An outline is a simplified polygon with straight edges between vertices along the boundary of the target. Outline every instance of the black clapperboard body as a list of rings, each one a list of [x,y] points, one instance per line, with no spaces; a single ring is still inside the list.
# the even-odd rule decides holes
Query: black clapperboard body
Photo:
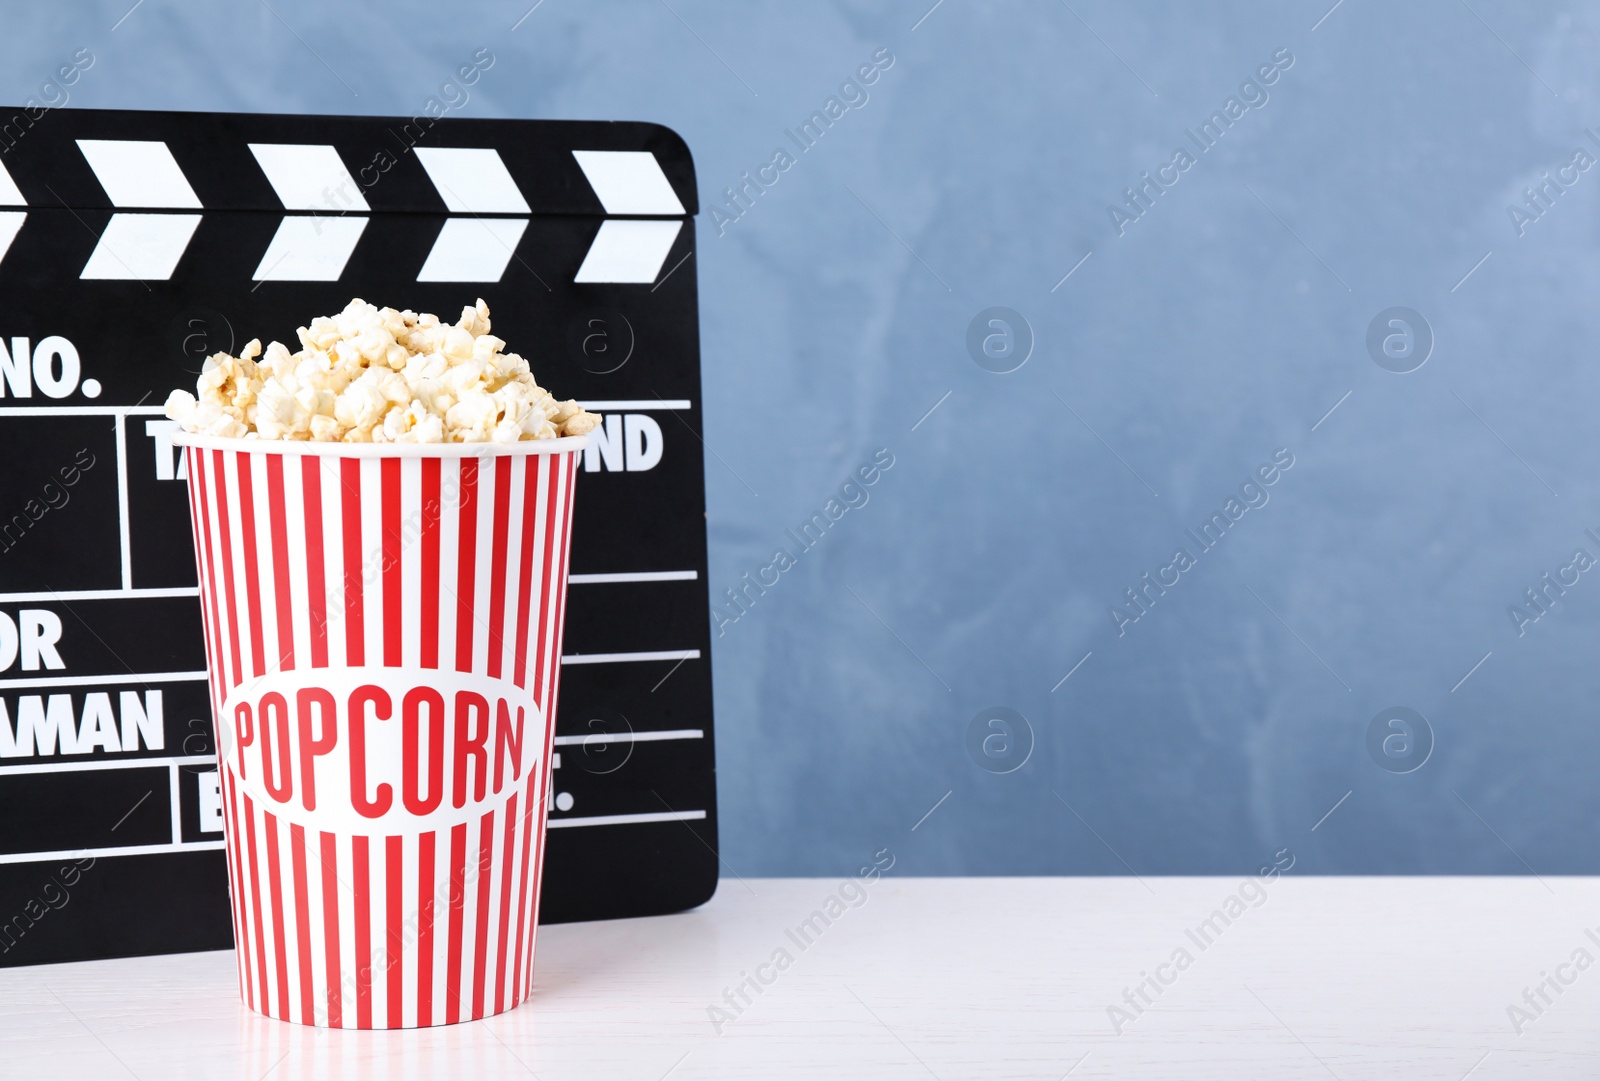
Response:
[[[703,903],[717,885],[716,824],[694,223],[696,191],[690,152],[674,132],[645,123],[445,120],[58,109],[0,138],[0,665],[0,966],[231,947],[227,879],[185,475],[161,407],[172,388],[192,388],[205,356],[258,338],[297,347],[296,328],[357,298],[454,319],[480,296],[492,307],[493,332],[528,359],[542,385],[605,414],[578,479],[542,922],[663,914]]]

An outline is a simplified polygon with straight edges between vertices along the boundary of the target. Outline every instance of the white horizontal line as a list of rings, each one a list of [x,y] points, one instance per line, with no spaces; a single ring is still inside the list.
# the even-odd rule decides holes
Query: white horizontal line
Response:
[[[0,765],[0,776],[148,768],[164,768],[170,766],[215,765],[218,759],[215,755],[197,756],[170,756],[92,760],[47,761],[15,765]]]
[[[67,860],[195,851],[218,850],[225,848],[226,840],[174,843],[45,852],[0,854],[0,865],[39,862],[53,862]]]
[[[43,687],[130,684],[142,684],[207,680],[207,671],[189,672],[95,675],[47,677],[0,680],[0,691]]]
[[[584,736],[558,736],[553,740],[555,746],[587,745],[593,743],[640,742],[704,738],[704,730],[670,730],[634,733],[600,733]]]
[[[141,415],[165,416],[165,406],[9,406],[0,408],[0,416],[96,416]],[[614,412],[660,410],[686,410],[692,408],[692,401],[685,399],[657,399],[642,400],[615,400],[587,401],[578,403],[586,410]]]
[[[688,400],[669,400],[656,398],[648,400],[616,400],[588,401],[579,403],[585,410],[604,412],[659,410],[682,410],[692,408],[692,403]]]
[[[165,415],[165,406],[67,406],[55,407],[28,406],[26,407],[0,407],[0,416],[106,416],[129,415]]]
[[[701,655],[700,650],[668,650],[641,652],[579,654],[562,656],[562,664],[590,664],[699,659]]]
[[[583,827],[588,826],[634,824],[679,821],[700,820],[707,816],[704,810],[614,815],[559,819],[553,817],[547,820],[547,828]]]
[[[171,588],[121,589],[19,593],[0,594],[0,603],[18,603],[85,600],[197,597],[199,593],[197,586]]]
[[[592,584],[679,581],[689,581],[696,580],[698,575],[696,570],[685,571],[627,572],[584,574],[570,574],[568,578],[569,584]]]
[[[188,681],[204,681],[208,675],[205,671],[185,672],[124,674],[47,677],[0,680],[0,691],[32,688],[74,685],[79,686],[137,683],[142,684]],[[700,650],[666,650],[661,651],[579,654],[562,656],[562,664],[589,664],[700,659]]]

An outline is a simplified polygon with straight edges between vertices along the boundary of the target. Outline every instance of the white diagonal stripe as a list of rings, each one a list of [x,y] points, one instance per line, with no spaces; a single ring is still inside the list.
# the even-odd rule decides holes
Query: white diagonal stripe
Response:
[[[528,214],[530,208],[496,150],[491,148],[463,148],[417,147],[415,153],[451,213],[498,214]]]
[[[351,175],[334,146],[319,144],[274,144],[252,143],[248,146],[286,210],[316,210],[331,213],[370,210],[360,186]]]
[[[7,170],[0,163],[0,205],[13,206],[26,206],[26,201]]]
[[[256,281],[337,281],[369,221],[365,216],[345,216],[329,218],[292,216],[284,218],[253,276]]]
[[[527,226],[527,218],[453,218],[447,220],[417,277],[418,282],[499,282]]]
[[[653,154],[647,151],[594,151],[574,150],[573,154],[607,213],[617,215],[683,215],[685,209]]]
[[[654,281],[683,223],[676,220],[605,220],[574,279],[578,283],[623,283],[646,284]]]
[[[26,213],[22,212],[0,212],[0,259],[4,258],[26,218]]]
[[[113,205],[120,208],[200,209],[202,205],[174,158],[166,143],[159,141],[80,139],[77,144]]]
[[[201,220],[201,215],[117,213],[112,216],[80,275],[80,279],[125,280],[169,280]]]

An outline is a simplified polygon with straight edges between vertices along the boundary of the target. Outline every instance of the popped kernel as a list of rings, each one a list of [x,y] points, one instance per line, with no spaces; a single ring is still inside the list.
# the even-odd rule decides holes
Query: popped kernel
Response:
[[[175,389],[166,401],[166,415],[190,432],[236,438],[388,443],[509,442],[584,435],[602,420],[571,400],[560,401],[537,384],[524,357],[504,351],[505,341],[491,334],[490,312],[484,300],[464,309],[455,325],[444,324],[436,315],[381,308],[355,298],[337,316],[316,318],[297,332],[301,350],[291,353],[283,343],[251,340],[236,357],[222,352],[207,358],[194,394]]]

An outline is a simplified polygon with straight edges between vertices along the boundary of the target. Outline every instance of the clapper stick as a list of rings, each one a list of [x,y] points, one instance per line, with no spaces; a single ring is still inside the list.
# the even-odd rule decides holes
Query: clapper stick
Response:
[[[229,947],[232,934],[185,469],[160,406],[171,388],[192,386],[205,356],[259,338],[295,344],[295,328],[353,298],[453,317],[480,296],[490,304],[495,333],[528,358],[540,383],[605,415],[579,477],[549,805],[543,921],[653,915],[695,906],[716,888],[717,848],[694,225],[697,201],[691,156],[675,133],[650,124],[406,119],[56,110],[0,139],[0,749],[0,965]]]

